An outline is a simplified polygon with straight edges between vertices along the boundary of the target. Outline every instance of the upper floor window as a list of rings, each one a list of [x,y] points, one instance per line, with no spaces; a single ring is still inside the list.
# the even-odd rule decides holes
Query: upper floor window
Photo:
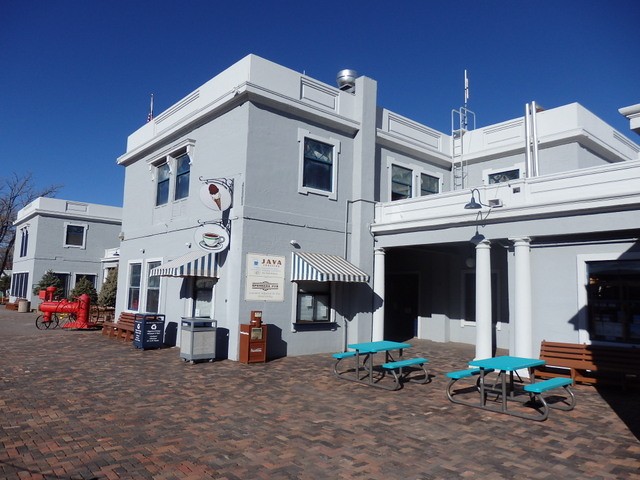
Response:
[[[301,131],[299,140],[301,144],[300,172],[299,191],[303,193],[316,193],[327,196],[333,199],[337,198],[337,175],[339,147],[339,142],[315,137],[305,132]]]
[[[64,243],[64,247],[72,247],[85,248],[86,244],[86,237],[87,225],[66,223],[65,224]]]
[[[485,185],[503,183],[518,179],[524,177],[524,163],[520,163],[506,168],[490,169],[483,170],[482,174]]]
[[[174,199],[177,200],[188,197],[189,191],[189,182],[191,161],[188,155],[186,153],[176,158],[176,173],[175,192]]]
[[[412,197],[412,186],[413,176],[411,170],[397,165],[392,165],[391,184],[391,199],[392,201],[404,199]]]
[[[421,184],[420,191],[420,196],[435,194],[440,193],[440,179],[434,176],[422,173],[420,177]]]
[[[156,195],[156,206],[165,205],[168,201],[169,193],[170,168],[167,162],[157,167],[156,182],[157,180]]]
[[[149,167],[152,172],[152,180],[156,182],[155,195],[155,205],[160,206],[168,204],[170,200],[175,201],[187,198],[189,194],[190,178],[190,173],[193,156],[193,148],[195,144],[195,140],[187,139],[180,143],[171,147],[155,158],[150,163]]]
[[[390,200],[393,201],[415,197],[440,193],[442,182],[442,176],[437,174],[426,173],[419,167],[412,166],[407,164],[403,165],[396,163],[391,158],[388,164],[390,173],[389,179],[390,187]]]
[[[28,249],[28,245],[29,233],[27,228],[23,228],[22,230],[21,228],[21,236],[20,257],[25,257],[27,254]]]

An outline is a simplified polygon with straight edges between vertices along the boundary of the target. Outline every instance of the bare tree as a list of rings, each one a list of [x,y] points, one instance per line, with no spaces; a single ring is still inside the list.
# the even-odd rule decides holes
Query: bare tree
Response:
[[[42,197],[53,197],[62,186],[56,185],[45,187],[39,190],[34,184],[33,174],[28,173],[21,176],[14,173],[7,178],[0,178],[0,276],[4,273],[5,269],[10,265],[12,258],[12,254],[16,236],[15,228],[13,224],[20,209],[24,207],[37,198]]]

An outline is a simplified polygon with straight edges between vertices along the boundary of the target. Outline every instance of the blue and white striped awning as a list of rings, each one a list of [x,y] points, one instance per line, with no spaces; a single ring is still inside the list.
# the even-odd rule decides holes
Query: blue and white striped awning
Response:
[[[340,256],[334,255],[303,252],[292,252],[292,259],[291,281],[348,282],[369,282],[369,276],[364,272]]]
[[[215,253],[204,253],[201,251],[193,251],[159,266],[151,270],[150,276],[188,277],[192,276],[218,278],[217,263]]]

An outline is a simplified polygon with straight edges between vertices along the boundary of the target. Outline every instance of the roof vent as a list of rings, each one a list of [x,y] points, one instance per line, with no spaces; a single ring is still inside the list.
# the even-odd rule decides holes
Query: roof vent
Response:
[[[345,91],[352,93],[355,91],[355,81],[359,74],[354,70],[349,69],[345,69],[338,72],[336,80],[340,90]]]

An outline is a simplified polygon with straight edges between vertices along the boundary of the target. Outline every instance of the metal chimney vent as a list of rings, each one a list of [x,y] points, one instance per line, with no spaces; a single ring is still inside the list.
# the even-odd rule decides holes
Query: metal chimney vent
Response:
[[[338,72],[336,80],[340,90],[350,92],[355,92],[355,81],[359,74],[354,70],[349,69],[345,69]]]

